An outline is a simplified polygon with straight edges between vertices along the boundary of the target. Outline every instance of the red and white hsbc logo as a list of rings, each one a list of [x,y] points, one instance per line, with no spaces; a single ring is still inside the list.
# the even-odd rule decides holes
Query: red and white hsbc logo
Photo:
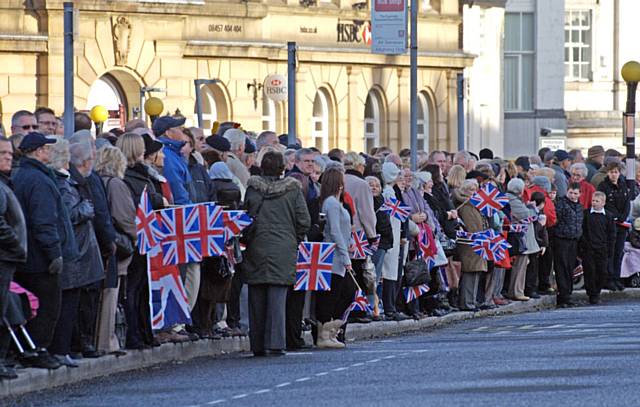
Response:
[[[263,83],[263,89],[265,96],[274,101],[278,102],[287,100],[288,95],[288,91],[286,78],[282,75],[278,74],[273,74],[266,77]]]

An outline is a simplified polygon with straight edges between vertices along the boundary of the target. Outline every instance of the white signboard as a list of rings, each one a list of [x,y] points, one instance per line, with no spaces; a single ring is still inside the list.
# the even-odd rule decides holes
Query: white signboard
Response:
[[[549,148],[553,151],[560,150],[558,149],[566,150],[566,137],[562,136],[548,136],[544,137],[539,137],[539,148],[543,148],[545,147]]]
[[[407,13],[406,0],[373,0],[371,25],[372,23],[372,52],[374,53],[390,55],[405,54],[407,46]]]
[[[283,75],[277,74],[273,74],[266,77],[263,84],[263,90],[265,95],[270,99],[276,102],[286,101],[288,97],[287,81]]]

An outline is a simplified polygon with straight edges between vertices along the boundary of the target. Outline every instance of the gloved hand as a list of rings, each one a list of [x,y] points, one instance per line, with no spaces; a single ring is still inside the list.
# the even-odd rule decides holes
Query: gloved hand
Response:
[[[55,259],[49,264],[48,270],[49,274],[56,275],[61,273],[63,268],[63,257],[59,257]]]

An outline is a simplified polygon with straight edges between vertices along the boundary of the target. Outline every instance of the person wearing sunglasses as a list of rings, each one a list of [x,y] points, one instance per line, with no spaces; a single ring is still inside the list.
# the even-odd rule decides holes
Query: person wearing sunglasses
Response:
[[[37,131],[39,127],[34,114],[29,111],[25,110],[20,110],[12,115],[11,125],[11,129],[12,135],[16,135],[20,134],[24,135],[33,131]]]

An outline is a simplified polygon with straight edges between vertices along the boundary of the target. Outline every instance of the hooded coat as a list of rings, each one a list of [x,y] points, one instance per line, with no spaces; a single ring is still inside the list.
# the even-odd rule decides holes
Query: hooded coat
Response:
[[[310,218],[300,184],[297,180],[289,177],[283,179],[267,176],[253,176],[249,178],[245,201],[245,208],[254,220],[255,224],[251,239],[247,244],[243,266],[244,275],[248,284],[293,285],[295,281],[295,277],[298,243],[302,241],[310,226]]]

